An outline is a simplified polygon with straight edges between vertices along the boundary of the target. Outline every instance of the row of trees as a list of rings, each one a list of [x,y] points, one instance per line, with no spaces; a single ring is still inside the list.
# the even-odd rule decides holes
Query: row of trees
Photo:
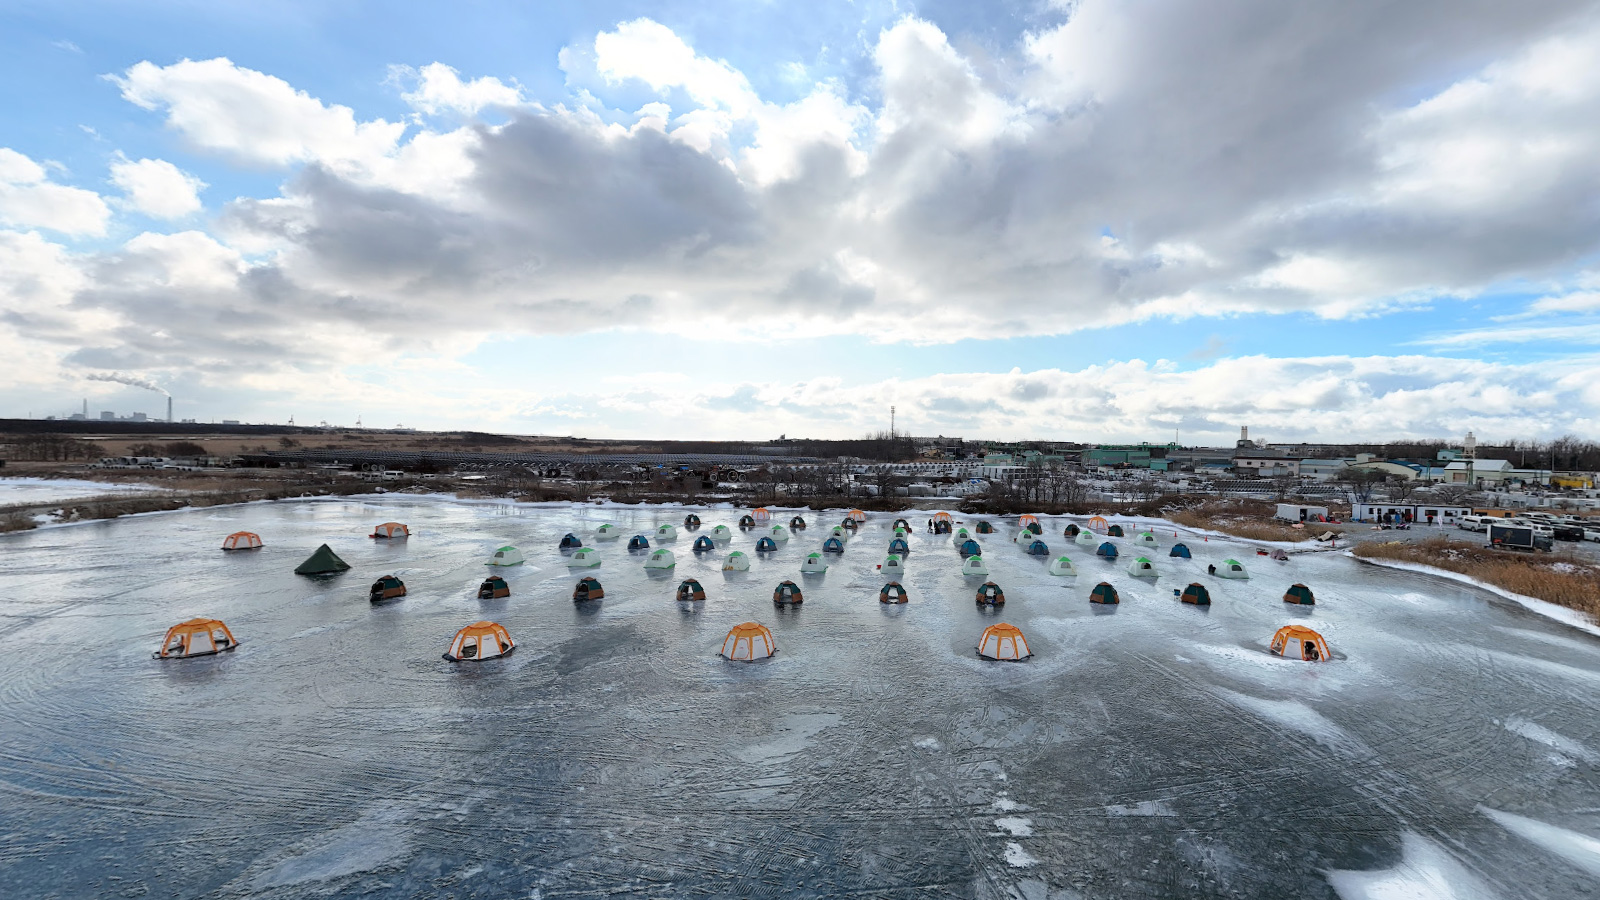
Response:
[[[105,456],[105,449],[97,443],[55,434],[27,434],[18,436],[9,443],[6,453],[7,458],[18,461],[46,461],[50,462],[95,459]]]

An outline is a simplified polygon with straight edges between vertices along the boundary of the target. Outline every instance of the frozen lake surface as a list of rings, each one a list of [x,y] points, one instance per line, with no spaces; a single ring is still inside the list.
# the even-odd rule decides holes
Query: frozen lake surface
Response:
[[[218,507],[0,537],[0,882],[12,897],[1000,897],[1593,898],[1600,871],[1600,641],[1467,586],[1323,552],[1272,563],[1243,545],[1189,538],[1193,561],[1168,558],[1172,529],[1161,532],[1155,581],[1128,576],[1131,541],[1107,564],[1060,537],[1064,519],[1046,518],[1046,542],[1075,559],[1081,575],[1057,579],[1012,543],[1013,521],[979,541],[1008,602],[996,615],[977,607],[948,535],[912,534],[905,607],[876,602],[893,516],[874,515],[824,576],[800,576],[799,565],[841,515],[804,512],[811,526],[770,554],[753,554],[754,531],[700,558],[680,530],[676,571],[647,575],[625,537],[684,518],[677,507],[540,508],[395,498]],[[243,644],[236,652],[199,660],[151,660],[167,626],[197,614],[223,618]],[[456,666],[439,658],[457,627],[485,618],[505,624],[520,646],[505,660]],[[781,651],[771,661],[737,665],[715,656],[728,627],[752,618],[772,628]],[[1275,628],[1295,622],[1320,630],[1339,658],[1323,665],[1278,659],[1264,651]],[[972,652],[982,628],[1002,619],[1022,628],[1036,656],[1021,664],[983,662]],[[529,564],[506,570],[511,599],[477,601],[488,555],[507,542],[523,549]],[[329,580],[296,577],[291,570],[324,540],[355,568]],[[601,551],[599,570],[569,572],[555,544],[570,530]],[[405,579],[410,596],[378,608],[367,603],[367,584],[389,572]],[[242,528],[262,534],[265,550],[222,554],[222,536]],[[1232,555],[1252,569],[1249,582],[1208,577],[1205,566]],[[770,593],[785,578],[803,584],[803,607],[775,610]],[[584,573],[604,582],[605,600],[575,605],[570,589]],[[1210,588],[1210,610],[1178,604],[1172,592],[1195,580]],[[370,541],[372,526],[391,519],[412,525],[409,541]],[[1315,608],[1287,607],[1279,598],[1297,580],[1316,590]],[[675,603],[674,586],[691,575],[706,585],[705,603]],[[1088,593],[1103,578],[1118,587],[1120,607],[1090,607]],[[751,571],[723,575],[720,560],[728,548],[752,553]],[[622,526],[623,541],[594,543],[592,529],[607,520]],[[738,513],[699,510],[706,531]]]

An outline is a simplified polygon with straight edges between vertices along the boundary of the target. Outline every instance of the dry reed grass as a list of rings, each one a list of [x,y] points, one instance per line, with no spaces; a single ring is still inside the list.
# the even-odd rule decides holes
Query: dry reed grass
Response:
[[[1276,511],[1276,505],[1262,501],[1246,499],[1231,499],[1210,501],[1185,509],[1168,512],[1166,518],[1186,527],[1211,530],[1250,540],[1299,542],[1313,539],[1317,532],[1313,526],[1298,529],[1272,518]]]
[[[1421,564],[1462,574],[1515,593],[1536,598],[1600,618],[1600,568],[1569,554],[1529,554],[1485,548],[1441,538],[1431,538],[1423,541],[1358,544],[1352,551],[1357,557],[1390,559]]]

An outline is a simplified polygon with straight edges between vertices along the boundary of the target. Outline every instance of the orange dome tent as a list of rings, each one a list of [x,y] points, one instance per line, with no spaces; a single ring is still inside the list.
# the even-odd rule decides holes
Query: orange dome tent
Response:
[[[448,650],[443,654],[443,658],[450,661],[481,661],[509,655],[515,648],[515,643],[503,625],[489,621],[480,621],[459,629]]]
[[[1020,527],[1026,528],[1030,525],[1040,525],[1038,517],[1032,514],[1024,514],[1019,517],[1018,522]]]
[[[261,538],[256,533],[241,531],[229,535],[225,538],[221,549],[226,551],[260,549],[263,545]]]
[[[1297,625],[1289,625],[1281,628],[1274,634],[1271,644],[1271,653],[1287,658],[1314,661],[1325,661],[1332,658],[1324,637],[1312,629]]]
[[[867,515],[863,510],[857,509],[850,509],[847,514],[847,518],[859,524],[867,521]]]
[[[937,512],[932,518],[933,522],[938,523],[953,524],[953,517],[947,512]]]
[[[393,575],[386,575],[374,581],[369,592],[369,601],[375,603],[406,596],[407,589],[402,580]]]
[[[1099,516],[1094,516],[1089,519],[1085,526],[1089,530],[1101,534],[1106,534],[1109,529],[1107,520]]]
[[[733,627],[726,637],[719,654],[729,660],[750,662],[771,657],[777,649],[772,633],[764,626],[753,621],[739,624]]]
[[[160,649],[152,654],[153,658],[185,658],[212,655],[234,649],[238,644],[227,627],[221,620],[201,617],[196,617],[182,622],[170,628],[167,632]]]
[[[378,525],[371,537],[377,539],[394,539],[405,538],[409,536],[409,529],[405,524],[394,522],[389,522]]]
[[[982,634],[977,649],[978,654],[986,659],[1009,661],[1021,661],[1032,655],[1022,631],[1015,626],[1003,622],[987,627]]]
[[[770,520],[770,512],[766,507],[761,507],[754,510],[753,515],[755,522],[766,522]]]

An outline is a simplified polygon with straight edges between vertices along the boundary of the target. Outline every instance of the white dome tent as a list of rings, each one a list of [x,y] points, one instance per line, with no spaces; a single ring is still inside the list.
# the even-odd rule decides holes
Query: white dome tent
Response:
[[[722,566],[722,571],[748,571],[750,567],[749,556],[741,551],[736,550],[729,553]]]
[[[1056,558],[1049,564],[1048,571],[1051,576],[1076,576],[1078,573],[1073,563],[1069,557],[1064,555]]]
[[[819,574],[824,573],[828,567],[820,552],[811,552],[803,561],[801,567],[802,574]]]
[[[592,568],[601,566],[601,559],[597,551],[591,548],[580,548],[570,555],[567,562],[568,568]]]
[[[656,549],[649,556],[644,564],[644,569],[669,569],[675,567],[675,557],[671,550],[664,549]]]
[[[963,576],[972,577],[987,577],[989,572],[981,556],[972,556],[965,559],[961,566],[961,572]]]

